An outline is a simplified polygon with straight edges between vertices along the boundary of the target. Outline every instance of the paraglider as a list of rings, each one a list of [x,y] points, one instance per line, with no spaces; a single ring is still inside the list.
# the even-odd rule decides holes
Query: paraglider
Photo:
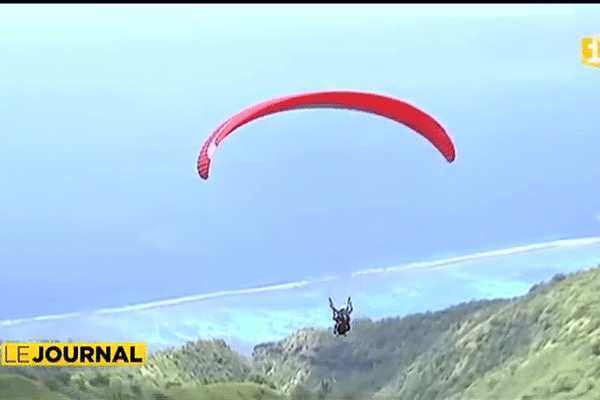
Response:
[[[333,312],[333,320],[335,321],[334,330],[334,334],[337,336],[345,336],[351,328],[350,321],[350,315],[353,310],[352,302],[349,296],[347,302],[347,307],[341,307],[339,310],[335,308],[334,304],[331,298],[329,298],[329,305]]]
[[[205,180],[209,177],[210,164],[215,150],[225,138],[238,128],[256,119],[276,113],[285,111],[309,108],[328,108],[361,111],[385,117],[409,127],[424,137],[435,146],[448,162],[453,162],[455,158],[455,146],[444,128],[430,115],[410,104],[398,99],[384,95],[366,92],[346,91],[324,91],[296,94],[280,97],[262,102],[248,108],[233,116],[221,124],[209,137],[201,148],[197,163],[198,173],[201,178]]]

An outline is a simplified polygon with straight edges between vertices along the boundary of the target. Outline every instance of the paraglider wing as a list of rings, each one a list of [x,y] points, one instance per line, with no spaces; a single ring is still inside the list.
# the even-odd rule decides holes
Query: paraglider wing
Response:
[[[212,157],[217,146],[216,141],[217,137],[223,126],[229,121],[225,121],[211,134],[202,147],[199,155],[197,164],[198,172],[201,178],[206,180],[208,178],[208,174]]]
[[[211,160],[215,150],[227,136],[241,126],[259,118],[279,112],[307,108],[335,108],[361,111],[382,116],[403,124],[419,133],[433,144],[449,163],[455,160],[455,148],[451,139],[444,128],[430,115],[410,104],[395,98],[375,93],[348,91],[326,91],[289,95],[269,100],[255,105],[235,115],[224,122],[211,134],[202,147],[198,160],[198,173],[202,179],[208,179]]]

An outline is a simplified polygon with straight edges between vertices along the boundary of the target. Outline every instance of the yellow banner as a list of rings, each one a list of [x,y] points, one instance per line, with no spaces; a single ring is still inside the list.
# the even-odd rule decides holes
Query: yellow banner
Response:
[[[581,48],[582,64],[589,66],[600,67],[600,34],[595,36],[582,38],[581,43]]]
[[[69,366],[140,366],[146,363],[147,349],[145,343],[123,343],[109,342],[103,343],[93,342],[89,343],[73,342],[2,342],[2,366],[58,366],[62,367]]]

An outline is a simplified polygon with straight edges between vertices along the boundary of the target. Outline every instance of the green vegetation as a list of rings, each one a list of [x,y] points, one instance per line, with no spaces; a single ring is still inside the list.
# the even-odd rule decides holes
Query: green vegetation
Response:
[[[600,399],[600,269],[596,268],[567,276],[558,273],[549,283],[535,285],[523,297],[468,302],[440,311],[374,321],[366,319],[356,321],[348,337],[334,337],[329,330],[303,329],[279,342],[257,345],[251,361],[236,353],[222,340],[201,340],[149,355],[148,364],[140,368],[63,369],[59,368],[0,368],[0,400],[28,399],[67,400],[72,399],[109,400],[180,399],[192,400],[225,399],[312,400],[341,399],[351,400],[426,399]]]

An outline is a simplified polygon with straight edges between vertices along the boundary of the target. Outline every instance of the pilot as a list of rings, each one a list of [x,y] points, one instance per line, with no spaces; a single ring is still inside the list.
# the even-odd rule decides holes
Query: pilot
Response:
[[[334,330],[334,334],[338,336],[346,336],[347,332],[351,329],[350,323],[351,319],[350,315],[353,310],[350,296],[349,298],[348,296],[347,307],[343,307],[338,310],[335,308],[333,302],[331,298],[329,298],[329,303],[331,308],[333,312],[333,319],[335,322]]]

